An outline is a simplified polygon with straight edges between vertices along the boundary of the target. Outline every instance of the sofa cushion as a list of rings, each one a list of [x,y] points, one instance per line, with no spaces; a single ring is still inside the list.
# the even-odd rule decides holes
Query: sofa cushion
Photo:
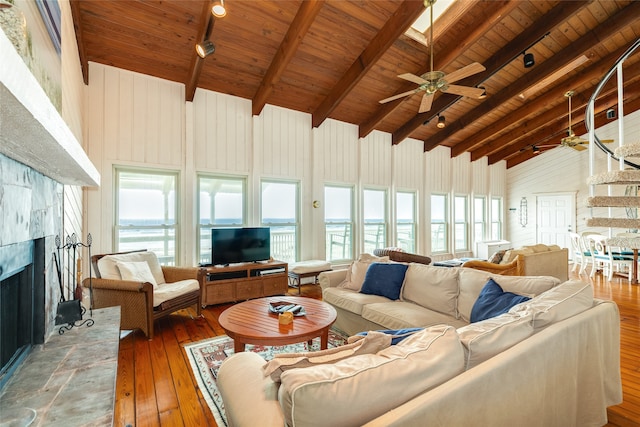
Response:
[[[344,345],[319,351],[295,353],[286,353],[278,354],[263,367],[264,375],[268,375],[276,382],[280,382],[282,373],[291,369],[308,367],[320,364],[334,363],[352,356],[363,354],[374,354],[385,348],[389,347],[392,343],[392,337],[386,333],[372,331],[365,336],[353,337],[357,340]]]
[[[472,308],[486,282],[491,278],[505,291],[527,296],[532,297],[540,294],[560,284],[560,280],[556,278],[548,276],[508,276],[494,275],[490,273],[470,268],[459,267],[459,274],[460,291],[459,295],[457,308],[460,318],[464,319],[467,323],[470,322]]]
[[[135,262],[146,261],[148,264],[157,284],[159,285],[165,282],[164,276],[156,255],[155,252],[145,251],[144,251],[121,254],[106,255],[99,259],[97,264],[101,278],[108,279],[121,280],[122,277],[117,267],[117,262]]]
[[[158,285],[149,267],[148,263],[144,261],[130,262],[118,261],[116,265],[120,273],[122,280],[128,281],[147,282],[152,284],[156,289]]]
[[[361,254],[357,261],[352,262],[347,270],[347,274],[345,279],[338,287],[354,290],[359,292],[363,283],[370,264],[376,262],[389,262],[389,257],[378,257],[364,253],[366,254]]]
[[[532,317],[531,313],[524,313],[507,313],[462,327],[457,330],[466,352],[466,369],[469,369],[491,358],[534,334],[534,330],[532,324]]]
[[[287,425],[321,426],[334,425],[362,425],[422,393],[462,373],[464,369],[464,350],[453,327],[441,325],[414,334],[397,345],[389,347],[375,354],[358,355],[332,364],[317,365],[313,367],[288,370],[282,374],[278,396]]]
[[[360,293],[350,289],[332,287],[334,288],[327,288],[323,290],[323,300],[328,303],[334,306],[354,313],[358,315],[362,314],[363,307],[368,304],[387,302],[392,302],[388,298],[376,295],[369,295]]]
[[[365,305],[362,310],[362,317],[367,320],[389,329],[399,329],[417,327],[424,327],[442,324],[447,324],[457,327],[465,325],[469,323],[452,316],[428,309],[414,303],[403,301],[395,301],[384,303],[374,303]]]
[[[409,265],[405,277],[405,281],[402,289],[401,298],[404,301],[409,301],[417,304],[423,307],[457,318],[457,300],[459,291],[458,278],[459,270],[454,268],[446,268],[413,263]]]
[[[489,279],[479,295],[472,309],[470,319],[472,323],[498,316],[509,311],[514,306],[523,302],[530,300],[530,297],[524,296],[509,292],[505,292],[493,279]]]
[[[593,288],[591,284],[577,280],[570,280],[546,292],[537,296],[526,303],[514,307],[509,311],[513,313],[530,312],[533,316],[533,325],[535,329],[543,328],[547,325],[561,321],[584,311],[593,306],[594,302],[593,295]]]
[[[397,300],[400,295],[400,291],[405,278],[405,274],[408,265],[395,263],[371,263],[367,271],[360,292],[365,294],[374,295],[378,295],[386,297],[392,300]]]
[[[156,307],[164,302],[193,291],[199,290],[199,282],[195,279],[187,279],[168,284],[167,283],[159,284],[157,288],[154,289],[153,296],[153,306]]]

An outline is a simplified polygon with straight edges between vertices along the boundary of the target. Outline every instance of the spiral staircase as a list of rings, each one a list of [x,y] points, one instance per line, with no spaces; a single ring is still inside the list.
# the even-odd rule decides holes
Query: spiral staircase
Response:
[[[609,215],[601,217],[592,217],[587,219],[587,226],[629,229],[634,230],[640,229],[640,219],[638,219],[637,210],[640,206],[640,199],[637,189],[640,184],[640,164],[635,162],[640,162],[640,142],[626,144],[624,140],[623,83],[624,79],[622,65],[640,46],[639,38],[618,60],[605,75],[596,88],[588,103],[585,122],[589,135],[589,141],[608,156],[607,162],[608,170],[601,172],[595,172],[595,160],[596,150],[590,150],[589,168],[590,176],[587,181],[589,188],[589,197],[586,204],[590,208],[609,208]],[[601,141],[595,133],[594,118],[594,104],[602,89],[615,73],[617,75],[618,89],[618,117],[619,122],[617,139],[618,145],[613,151],[605,145]],[[612,208],[624,208],[625,217],[614,216]],[[625,186],[620,191],[615,186]],[[613,195],[617,193],[624,193],[624,195]],[[606,195],[597,195],[604,193],[606,189]],[[640,248],[639,238],[638,247]]]

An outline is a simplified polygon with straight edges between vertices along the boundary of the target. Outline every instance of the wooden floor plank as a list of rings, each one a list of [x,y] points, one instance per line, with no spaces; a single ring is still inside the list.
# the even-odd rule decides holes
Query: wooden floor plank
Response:
[[[155,322],[156,337],[149,341],[139,331],[131,334],[121,340],[120,345],[114,424],[118,426],[146,426],[150,425],[175,426],[216,426],[215,420],[195,382],[196,381],[182,345],[225,334],[217,320],[221,312],[232,304],[222,304],[206,307],[202,312],[202,317],[198,318],[193,308],[182,311]],[[625,277],[615,277],[609,282],[599,273],[593,278],[571,272],[570,278],[591,281],[594,286],[594,295],[598,298],[615,300],[619,308],[621,320],[621,370],[624,403],[608,409],[609,422],[607,427],[640,427],[640,355],[638,351],[640,344],[640,286],[629,284]],[[321,299],[321,288],[316,285],[303,285],[300,293],[304,296]],[[289,295],[298,295],[298,289],[290,289]]]

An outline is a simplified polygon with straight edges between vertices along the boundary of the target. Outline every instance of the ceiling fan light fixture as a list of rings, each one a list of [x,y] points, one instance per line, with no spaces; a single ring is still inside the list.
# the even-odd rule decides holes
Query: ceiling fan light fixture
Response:
[[[224,0],[217,0],[212,3],[212,9],[211,7],[212,14],[214,17],[219,18],[225,17],[227,13],[226,8],[224,4]]]
[[[201,58],[205,58],[209,55],[214,53],[215,51],[215,45],[209,40],[204,40],[203,42],[196,44],[195,49],[197,53]]]
[[[525,68],[530,68],[534,66],[535,65],[535,61],[533,53],[526,53],[525,51],[523,59],[523,63]]]
[[[437,127],[441,129],[445,128],[446,126],[446,119],[444,115],[438,115]]]

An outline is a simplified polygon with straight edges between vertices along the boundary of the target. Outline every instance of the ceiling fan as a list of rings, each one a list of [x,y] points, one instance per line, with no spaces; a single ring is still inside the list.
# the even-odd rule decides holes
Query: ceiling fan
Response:
[[[578,151],[582,151],[587,149],[586,145],[589,141],[576,136],[571,127],[571,115],[572,111],[571,104],[571,99],[575,92],[576,91],[570,90],[563,95],[568,98],[568,109],[569,125],[567,133],[568,136],[561,139],[560,145],[563,146],[572,148]],[[610,143],[614,141],[609,139],[610,140],[600,140],[604,143]]]
[[[434,71],[433,66],[433,6],[437,0],[424,0],[425,5],[430,8],[430,71],[419,76],[409,73],[400,74],[398,77],[420,85],[415,89],[401,93],[379,101],[380,104],[385,103],[423,91],[425,92],[420,103],[419,112],[422,113],[430,110],[435,93],[439,90],[445,93],[450,93],[462,96],[478,98],[485,94],[485,89],[451,84],[452,83],[485,70],[484,66],[477,62],[468,65],[447,75],[441,71]]]

